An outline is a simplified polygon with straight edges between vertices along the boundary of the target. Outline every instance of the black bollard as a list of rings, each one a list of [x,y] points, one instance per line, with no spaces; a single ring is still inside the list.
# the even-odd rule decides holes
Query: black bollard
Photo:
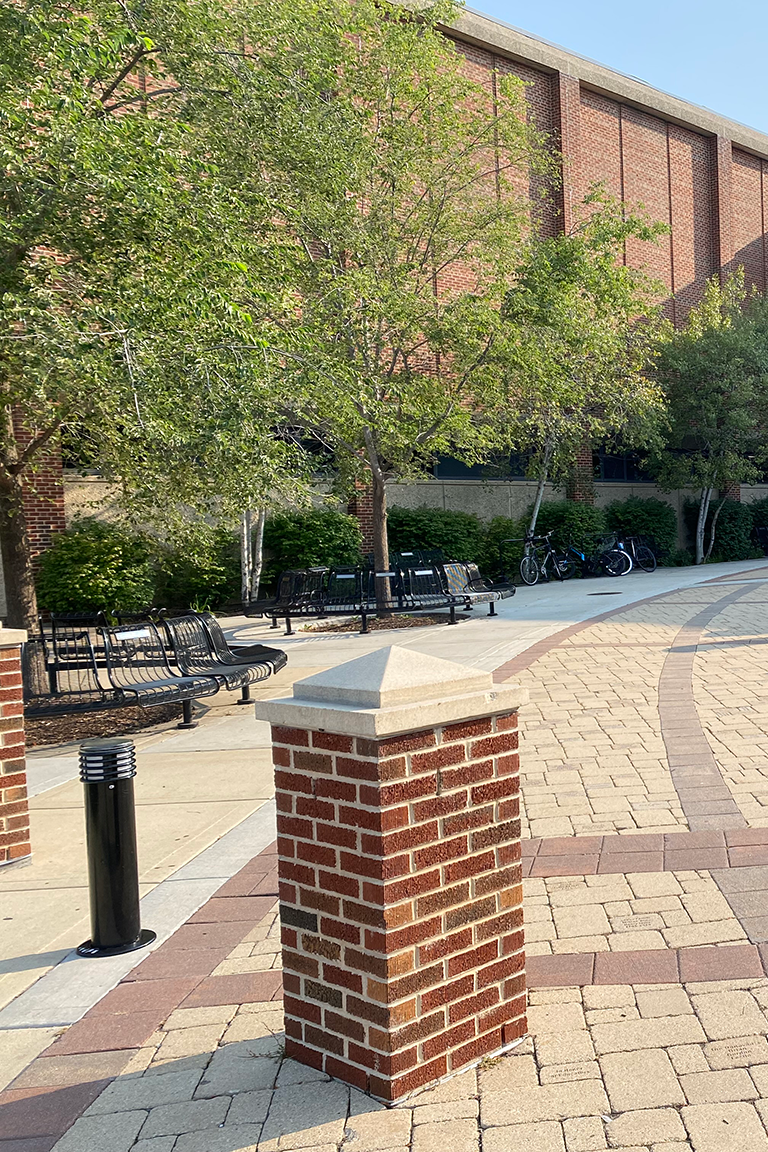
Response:
[[[155,940],[155,932],[141,929],[133,779],[136,774],[134,743],[131,739],[119,738],[85,740],[80,749],[80,777],[85,786],[86,845],[89,877],[91,937],[77,948],[78,954],[85,957],[114,956],[143,947]]]

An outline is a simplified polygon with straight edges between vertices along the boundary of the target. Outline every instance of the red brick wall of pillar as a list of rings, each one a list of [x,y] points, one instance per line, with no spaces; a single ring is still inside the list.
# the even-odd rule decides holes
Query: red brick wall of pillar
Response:
[[[721,494],[726,497],[737,502],[741,502],[741,483],[735,482],[730,484],[724,489],[722,490]]]
[[[28,802],[27,798],[21,664],[20,647],[0,648],[0,866],[22,860],[31,854]]]
[[[284,974],[286,1051],[291,1056],[390,1102],[501,1049],[526,1032],[517,715],[510,713],[378,740],[273,726]]]
[[[347,510],[349,514],[355,516],[358,520],[362,534],[362,547],[364,552],[371,552],[373,548],[373,505],[372,486],[356,480],[354,492],[348,502]]]
[[[594,484],[593,457],[591,446],[585,445],[578,451],[567,485],[566,493],[569,500],[583,503],[594,504],[595,499]]]
[[[57,444],[37,457],[35,470],[26,472],[23,483],[24,493],[24,506],[30,543],[33,555],[37,556],[49,546],[54,535],[66,529],[61,454]],[[14,430],[17,443],[22,450],[30,440],[30,433],[15,419]]]

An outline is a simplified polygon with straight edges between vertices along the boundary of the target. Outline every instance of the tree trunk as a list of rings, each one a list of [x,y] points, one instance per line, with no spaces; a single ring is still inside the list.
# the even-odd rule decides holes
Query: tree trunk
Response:
[[[266,516],[266,508],[260,508],[256,514],[255,534],[253,537],[250,594],[252,600],[258,599],[261,576],[263,568],[263,544]]]
[[[706,522],[710,504],[713,489],[710,487],[704,487],[702,491],[698,516],[696,535],[696,564],[699,565],[703,563],[705,559],[704,550],[704,538]]]
[[[7,608],[6,621],[7,626],[35,632],[37,628],[37,605],[32,558],[23,503],[22,483],[19,477],[7,474],[0,479],[0,553],[2,560]]]
[[[548,476],[548,473],[554,448],[554,444],[550,441],[547,441],[544,447],[537,490],[528,530],[528,534],[533,536],[535,532],[538,517]]]
[[[720,513],[725,502],[728,497],[728,491],[724,496],[723,496],[714,513],[710,529],[710,537],[705,558],[708,561],[712,553],[715,540],[715,533],[717,521]]]
[[[241,577],[241,600],[245,605],[250,598],[250,592],[252,575],[251,570],[251,517],[250,508],[241,514],[240,533]]]
[[[375,572],[385,572],[389,570],[389,555],[387,529],[387,506],[386,483],[382,476],[372,470],[373,540],[374,564]],[[377,616],[382,617],[390,615],[387,607],[390,596],[390,580],[386,577],[377,577],[375,581],[377,605]]]

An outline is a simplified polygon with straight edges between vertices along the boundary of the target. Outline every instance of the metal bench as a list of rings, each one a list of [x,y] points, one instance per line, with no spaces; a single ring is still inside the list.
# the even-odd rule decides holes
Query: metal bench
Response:
[[[124,702],[111,687],[105,688],[101,680],[91,636],[88,631],[76,632],[73,627],[66,639],[60,638],[59,651],[63,662],[56,665],[50,663],[49,636],[32,637],[24,643],[22,654],[22,666],[24,674],[24,713],[31,718],[41,718],[72,713],[101,711],[119,706]],[[41,660],[45,664],[50,690],[46,695],[35,691],[33,667]]]
[[[182,703],[183,717],[179,727],[187,728],[196,726],[192,719],[192,700],[213,695],[219,690],[220,680],[210,675],[186,674],[175,675],[170,666],[167,653],[156,626],[150,620],[138,624],[112,627],[104,626],[102,630],[105,642],[107,676],[112,687],[127,702],[147,707],[176,702]]]
[[[496,616],[495,603],[515,594],[515,586],[507,583],[496,585],[491,584],[482,577],[477,564],[453,562],[442,564],[447,590],[456,600],[465,600],[465,610],[471,610],[476,603],[489,603],[489,615]]]
[[[285,654],[264,648],[262,653],[270,653],[271,658],[240,660],[225,662],[219,657],[214,649],[208,629],[200,616],[192,612],[179,617],[163,619],[163,625],[176,661],[181,672],[187,676],[211,676],[229,690],[241,689],[241,703],[250,702],[250,685],[268,678],[274,672],[278,656],[283,656],[282,666],[286,661]]]

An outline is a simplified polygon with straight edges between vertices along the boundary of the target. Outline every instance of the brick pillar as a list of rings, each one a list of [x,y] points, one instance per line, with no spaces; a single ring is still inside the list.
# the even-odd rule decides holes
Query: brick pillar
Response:
[[[30,857],[31,851],[26,779],[21,660],[21,645],[26,639],[26,632],[0,627],[0,867]]]
[[[733,152],[731,140],[720,135],[712,140],[713,156],[714,211],[715,215],[713,232],[714,242],[714,270],[723,276],[730,271],[734,253],[733,236],[733,211],[732,198],[733,176]]]
[[[593,504],[595,499],[594,485],[593,453],[590,444],[585,444],[579,450],[575,458],[574,464],[567,485],[567,498],[572,501]]]
[[[567,235],[574,226],[573,206],[581,198],[576,190],[578,175],[580,148],[581,95],[579,78],[563,73],[558,73],[556,78],[557,114],[559,133],[560,152],[562,157],[561,172],[561,193],[562,229]]]
[[[737,502],[741,502],[741,484],[738,482],[731,482],[726,488],[721,490],[721,495]]]
[[[348,513],[357,517],[362,533],[362,547],[364,552],[373,552],[373,505],[372,486],[356,479],[354,493],[349,499],[347,509]]]
[[[257,703],[256,716],[272,721],[276,785],[287,1054],[389,1102],[496,1053],[521,1038],[526,1032],[517,710],[526,694],[516,686],[493,686],[491,675],[392,646],[295,684],[293,698]]]

